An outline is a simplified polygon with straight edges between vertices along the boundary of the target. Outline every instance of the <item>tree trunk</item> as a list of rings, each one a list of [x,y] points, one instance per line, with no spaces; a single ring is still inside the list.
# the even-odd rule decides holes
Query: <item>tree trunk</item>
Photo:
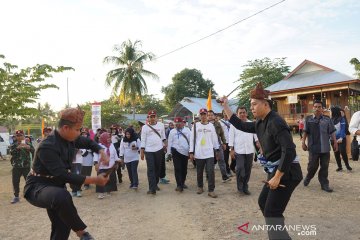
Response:
[[[132,108],[133,120],[135,120],[135,105],[133,105]]]

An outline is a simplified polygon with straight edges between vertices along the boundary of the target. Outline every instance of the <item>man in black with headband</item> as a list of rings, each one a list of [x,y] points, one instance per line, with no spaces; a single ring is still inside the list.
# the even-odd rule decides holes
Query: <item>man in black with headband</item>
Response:
[[[31,171],[28,176],[24,190],[24,196],[28,202],[37,207],[46,208],[49,217],[51,221],[51,240],[67,240],[72,229],[81,240],[86,240],[95,239],[87,232],[85,232],[86,226],[79,216],[73,203],[71,195],[66,189],[65,184],[67,183],[80,185],[85,184],[95,184],[103,186],[107,183],[108,177],[101,175],[95,177],[91,177],[74,174],[70,172],[71,164],[75,156],[75,149],[89,149],[101,155],[101,160],[107,165],[109,161],[107,156],[97,143],[85,137],[79,137],[83,121],[84,113],[80,108],[68,108],[61,112],[57,130],[55,130],[40,143],[35,153],[34,160]]]
[[[302,173],[298,158],[296,154],[295,147],[289,127],[284,120],[276,112],[272,110],[272,102],[268,99],[269,91],[263,89],[261,82],[250,92],[251,103],[251,110],[257,122],[243,122],[230,110],[226,96],[221,99],[224,110],[230,119],[230,123],[236,128],[242,131],[252,133],[256,133],[263,151],[264,157],[261,161],[265,171],[268,173],[267,180],[259,196],[258,203],[263,214],[267,225],[270,225],[268,232],[269,239],[291,239],[284,226],[284,218],[283,214],[293,192],[302,179]]]

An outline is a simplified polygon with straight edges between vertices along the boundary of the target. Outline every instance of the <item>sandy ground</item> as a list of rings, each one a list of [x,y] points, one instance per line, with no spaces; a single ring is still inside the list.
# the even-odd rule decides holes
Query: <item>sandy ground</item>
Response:
[[[175,192],[175,181],[172,162],[167,163],[167,174],[171,182],[166,185],[160,185],[161,191],[155,196],[146,195],[147,188],[146,165],[142,160],[139,168],[140,186],[139,190],[135,191],[128,188],[129,182],[126,171],[123,178],[124,182],[118,185],[119,191],[112,194],[112,196],[102,200],[98,200],[94,191],[94,187],[83,192],[83,198],[73,198],[80,215],[88,226],[88,231],[97,239],[137,239],[155,240],[168,239],[175,240],[188,239],[267,239],[267,232],[252,230],[253,225],[264,224],[263,218],[257,204],[257,199],[262,187],[261,181],[266,177],[259,165],[254,165],[249,185],[250,185],[251,196],[241,196],[236,193],[236,182],[234,178],[231,182],[225,183],[221,182],[220,170],[216,170],[216,191],[220,198],[212,199],[205,194],[196,195],[196,172],[189,163],[187,184],[190,188],[182,193]],[[358,226],[360,219],[360,163],[351,161],[353,172],[335,172],[336,164],[332,154],[329,172],[330,185],[335,189],[333,193],[322,192],[316,177],[306,189],[301,183],[295,191],[285,213],[286,223],[294,225],[316,225],[316,236],[300,236],[301,232],[294,231],[290,232],[293,239],[360,239],[360,230]],[[34,207],[28,203],[22,198],[19,204],[10,205],[12,196],[11,169],[9,161],[0,161],[0,239],[49,239],[50,233],[50,223],[45,210]],[[299,142],[297,138],[298,153],[301,157],[301,163],[304,175],[306,173],[307,153],[299,149]],[[237,227],[249,222],[249,235],[241,231]],[[78,239],[75,234],[71,232],[70,239]],[[25,184],[22,179],[21,187]],[[305,232],[301,234],[311,234]]]

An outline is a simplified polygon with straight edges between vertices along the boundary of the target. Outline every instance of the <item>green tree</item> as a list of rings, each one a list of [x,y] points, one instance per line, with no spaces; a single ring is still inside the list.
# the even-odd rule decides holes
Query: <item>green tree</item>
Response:
[[[154,97],[154,95],[149,95],[147,94],[143,96],[141,100],[136,101],[136,106],[135,104],[136,112],[137,113],[147,114],[149,110],[153,109],[156,110],[158,115],[163,115],[168,113],[169,111],[164,104],[162,100],[158,100],[160,99]],[[124,105],[124,110],[127,114],[132,112],[132,105],[129,103]]]
[[[73,68],[61,66],[57,67],[53,67],[47,64],[38,64],[32,67],[28,67],[20,70],[17,65],[2,61],[3,67],[0,67],[0,122],[12,122],[15,120],[20,120],[30,116],[37,115],[37,107],[31,107],[31,105],[35,103],[39,96],[42,90],[53,88],[59,88],[54,84],[48,84],[44,83],[46,79],[51,78],[53,73],[58,73],[69,70],[74,70]],[[5,59],[4,55],[0,55],[0,59]]]
[[[147,85],[144,76],[150,77],[154,79],[158,79],[157,75],[143,68],[144,63],[149,60],[150,61],[154,58],[154,54],[150,52],[145,53],[139,49],[141,46],[141,41],[137,40],[133,43],[129,40],[122,43],[121,46],[115,45],[114,50],[117,54],[117,56],[108,56],[104,58],[104,63],[111,63],[115,64],[117,68],[112,70],[107,73],[105,84],[108,86],[112,86],[113,94],[120,96],[120,102],[122,105],[130,102],[133,108],[133,119],[135,119],[135,109],[136,99],[142,99],[142,96],[147,93]]]
[[[164,99],[167,107],[171,109],[180,101],[185,97],[190,97],[207,98],[210,87],[212,90],[212,96],[214,99],[217,95],[216,91],[213,90],[214,83],[208,79],[205,80],[200,70],[194,69],[189,69],[185,68],[180,72],[175,74],[172,79],[172,83],[166,86],[167,87],[162,87],[162,91],[165,95]]]
[[[351,62],[349,63],[353,65],[355,69],[355,73],[356,77],[360,79],[360,62],[357,58],[353,58],[349,61]]]
[[[285,64],[285,58],[276,58],[272,60],[266,57],[262,59],[257,59],[249,61],[245,66],[244,64],[245,69],[243,71],[240,75],[240,79],[235,82],[240,82],[239,89],[241,89],[238,95],[239,101],[239,105],[246,106],[249,110],[250,106],[249,96],[251,90],[254,89],[257,83],[262,82],[264,88],[265,88],[283,79],[290,71],[290,67]]]

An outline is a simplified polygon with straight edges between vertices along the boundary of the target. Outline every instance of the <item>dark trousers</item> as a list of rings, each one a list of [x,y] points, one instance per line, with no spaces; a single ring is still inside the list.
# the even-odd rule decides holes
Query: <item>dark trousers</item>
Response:
[[[119,166],[116,171],[117,178],[119,183],[122,183],[122,168],[123,167]]]
[[[231,159],[230,168],[233,172],[236,172],[236,159]]]
[[[19,188],[21,176],[25,177],[24,178],[25,181],[30,169],[31,168],[13,168],[12,171],[12,180],[14,195],[15,197],[19,197]]]
[[[338,167],[338,168],[342,168],[341,158],[341,156],[344,162],[346,167],[348,168],[350,167],[349,164],[346,148],[346,139],[345,137],[342,141],[342,143],[338,143],[338,151],[336,152],[334,152],[335,157]]]
[[[87,176],[91,176],[92,170],[92,166],[82,166],[81,171],[81,175]],[[89,184],[84,184],[84,186],[89,186]]]
[[[303,129],[299,129],[299,133],[301,140],[303,137]]]
[[[277,230],[276,226],[279,225],[284,226],[284,221],[285,219],[283,215],[284,212],[292,194],[297,185],[302,181],[300,180],[289,180],[285,181],[280,182],[287,187],[279,187],[275,190],[271,190],[267,185],[264,185],[262,190],[259,196],[258,201],[259,206],[265,218],[266,225],[273,225]],[[270,228],[268,235],[269,239],[291,239],[287,232],[285,228],[281,228],[285,231],[277,231]]]
[[[237,184],[237,188],[239,192],[243,192],[244,190],[248,190],[248,183],[250,178],[252,166],[253,156],[253,154],[235,154],[236,164],[236,172]]]
[[[166,164],[165,157],[165,153],[162,149],[161,152],[162,150],[162,155],[163,155],[161,159],[160,165],[160,169],[159,176],[161,178],[165,178],[166,176]]]
[[[173,159],[173,160],[175,175],[176,182],[178,187],[184,187],[185,182],[186,180],[187,172],[188,156],[184,155],[180,153],[175,149],[172,149],[171,152]]]
[[[197,177],[198,188],[203,188],[203,175],[204,169],[206,166],[206,173],[208,177],[208,192],[213,192],[215,188],[215,183],[214,164],[214,158],[209,158],[205,159],[196,159]]]
[[[82,164],[80,163],[72,163],[71,172],[75,174],[79,175],[81,174]],[[81,185],[70,184],[70,188],[72,189],[72,193],[73,192],[81,191]]]
[[[128,171],[129,178],[131,185],[131,187],[138,187],[139,183],[138,178],[138,171],[137,173],[138,165],[139,161],[134,161],[126,163],[126,167]]]
[[[106,184],[105,186],[96,185],[96,192],[99,193],[105,193],[105,192],[109,193],[113,191],[117,191],[117,189],[116,174],[114,170],[109,176],[109,180]],[[99,169],[97,175],[99,175],[108,171],[108,169]]]
[[[226,170],[227,174],[230,174],[230,172],[229,157],[230,149],[228,144],[226,144],[226,149],[224,151],[224,159],[226,166]]]
[[[325,153],[315,153],[309,152],[309,160],[307,170],[308,172],[306,177],[305,180],[310,181],[315,175],[318,169],[320,163],[320,169],[318,174],[318,178],[321,185],[322,186],[324,187],[329,185],[328,174],[328,170],[330,157],[330,153],[329,152]]]
[[[28,190],[25,197],[29,203],[37,207],[46,208],[49,218],[51,222],[51,240],[67,240],[70,234],[70,230],[77,231],[84,230],[86,226],[79,216],[75,207],[71,196],[68,191],[64,188],[52,186],[38,185],[36,184]]]
[[[156,192],[157,185],[159,181],[160,170],[160,166],[162,161],[165,161],[163,148],[156,152],[145,152],[145,156],[147,165],[147,173],[149,186],[149,190],[153,192]]]

